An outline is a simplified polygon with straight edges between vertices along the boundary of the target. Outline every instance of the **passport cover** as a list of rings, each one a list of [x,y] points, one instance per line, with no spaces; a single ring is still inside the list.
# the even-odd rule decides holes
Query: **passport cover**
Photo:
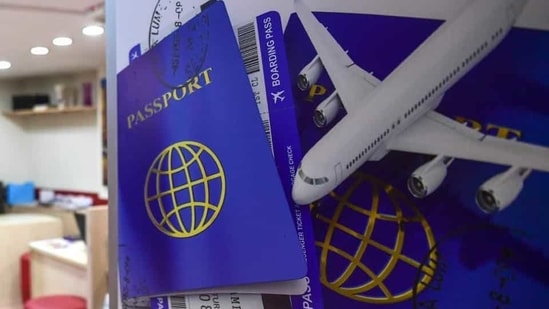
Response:
[[[119,266],[122,299],[143,296],[163,295],[192,290],[300,279],[306,275],[306,267],[290,212],[263,128],[224,4],[216,1],[118,74],[118,87],[119,215]]]
[[[484,181],[507,168],[502,166],[457,159],[448,169],[448,175],[436,192],[424,199],[415,199],[407,192],[406,181],[413,171],[433,157],[405,153],[393,152],[378,162],[368,162],[331,194],[312,206],[316,245],[325,308],[500,308],[545,308],[549,300],[549,239],[546,235],[546,223],[549,218],[547,185],[549,174],[535,171],[526,179],[522,192],[508,208],[492,216],[485,215],[474,203],[474,192]],[[549,120],[549,107],[546,103],[549,96],[549,32],[531,29],[513,28],[501,44],[446,93],[437,111],[488,133],[545,146],[549,145],[547,131]],[[381,81],[442,24],[442,20],[377,15],[322,12],[314,12],[316,16],[361,68],[373,73]],[[296,103],[300,134],[304,153],[339,120],[327,128],[317,129],[312,120],[314,108],[331,94],[334,88],[325,71],[310,92],[300,92],[296,86],[298,72],[317,54],[297,16],[292,14],[284,33]],[[318,302],[306,306],[317,308]]]

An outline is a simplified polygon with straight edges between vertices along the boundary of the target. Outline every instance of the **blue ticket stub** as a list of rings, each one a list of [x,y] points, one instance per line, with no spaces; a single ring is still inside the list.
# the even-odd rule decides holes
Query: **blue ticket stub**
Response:
[[[271,143],[278,171],[292,211],[301,247],[307,261],[308,273],[306,278],[307,290],[301,295],[291,296],[292,309],[308,308],[323,308],[320,282],[319,277],[319,266],[316,253],[311,215],[309,208],[296,205],[292,199],[291,192],[297,169],[303,155],[298,128],[291,81],[288,66],[280,17],[277,13],[272,12],[259,16],[257,20],[261,74],[249,76],[268,137]],[[250,63],[255,65],[254,60]]]

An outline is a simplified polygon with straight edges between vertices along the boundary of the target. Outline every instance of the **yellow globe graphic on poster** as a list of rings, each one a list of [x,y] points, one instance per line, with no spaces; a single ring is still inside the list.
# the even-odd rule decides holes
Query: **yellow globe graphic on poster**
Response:
[[[180,238],[186,238],[198,235],[210,227],[218,216],[222,208],[225,196],[226,182],[222,164],[214,152],[209,148],[201,143],[190,141],[183,141],[174,144],[163,150],[154,160],[149,169],[144,185],[146,209],[150,219],[159,231],[171,237]]]
[[[351,185],[340,194],[333,192],[322,202],[323,209],[331,209],[331,213],[317,211],[315,217],[325,228],[324,239],[315,243],[320,249],[320,275],[322,284],[331,290],[345,297],[362,302],[376,304],[393,304],[411,299],[415,293],[421,293],[429,283],[436,269],[437,257],[436,250],[431,250],[435,245],[435,238],[427,221],[414,205],[409,202],[406,196],[387,183],[358,171],[350,179]],[[422,264],[428,254],[428,264]],[[312,208],[319,206],[313,203]]]

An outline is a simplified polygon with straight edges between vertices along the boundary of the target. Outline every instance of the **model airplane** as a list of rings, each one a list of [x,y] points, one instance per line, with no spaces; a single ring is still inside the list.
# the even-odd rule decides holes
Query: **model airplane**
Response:
[[[499,138],[483,134],[434,111],[442,99],[445,92],[498,45],[506,35],[521,12],[527,0],[475,0],[467,4],[458,15],[444,23],[382,82],[371,74],[358,67],[301,0],[296,0],[295,5],[297,14],[318,54],[301,72],[297,81],[299,89],[306,90],[317,81],[322,71],[326,70],[336,90],[315,109],[314,123],[321,128],[335,119],[341,105],[348,111],[346,115],[306,153],[298,169],[292,192],[293,199],[298,204],[308,204],[328,194],[365,162],[380,160],[391,150],[433,155],[434,159],[415,170],[407,181],[408,189],[414,197],[421,198],[433,193],[444,180],[448,167],[455,158],[473,160],[511,166],[508,170],[489,179],[480,186],[476,195],[476,203],[485,212],[490,213],[504,209],[511,204],[521,191],[524,180],[532,169],[549,172],[549,148]]]

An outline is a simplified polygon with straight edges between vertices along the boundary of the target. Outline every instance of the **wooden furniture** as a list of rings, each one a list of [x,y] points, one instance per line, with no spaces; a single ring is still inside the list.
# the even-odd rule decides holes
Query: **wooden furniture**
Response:
[[[108,288],[108,225],[108,211],[107,206],[94,206],[83,211],[86,216],[87,249],[88,255],[88,296],[88,309],[98,309],[102,308]]]
[[[108,222],[106,206],[94,206],[81,211],[86,217],[86,245],[81,241],[68,241],[59,238],[34,242],[30,243],[31,253],[31,298],[38,298],[42,296],[58,294],[80,296],[85,298],[89,309],[101,309],[107,290],[108,256]]]
[[[74,295],[87,298],[87,274],[88,258],[86,246],[83,241],[68,241],[62,238],[46,239],[29,243],[31,251],[30,259],[31,263],[31,298],[36,298],[41,296],[61,294],[66,295]]]
[[[27,110],[5,111],[4,110],[3,114],[8,117],[21,117],[29,116],[46,115],[51,114],[74,113],[89,113],[96,112],[97,108],[96,107],[74,106],[70,106],[63,108],[49,108],[45,110],[33,110],[31,109]]]
[[[76,235],[80,235],[74,216],[74,211],[61,208],[53,206],[49,207],[41,206],[13,206],[8,208],[8,213],[36,213],[50,215],[61,219],[63,230],[62,236]]]
[[[21,285],[20,278],[21,278],[19,265],[21,256],[29,250],[28,244],[32,241],[62,236],[62,224],[60,219],[54,217],[41,214],[5,214],[0,216],[0,275],[0,308],[15,308],[21,304],[22,299],[20,287]]]

